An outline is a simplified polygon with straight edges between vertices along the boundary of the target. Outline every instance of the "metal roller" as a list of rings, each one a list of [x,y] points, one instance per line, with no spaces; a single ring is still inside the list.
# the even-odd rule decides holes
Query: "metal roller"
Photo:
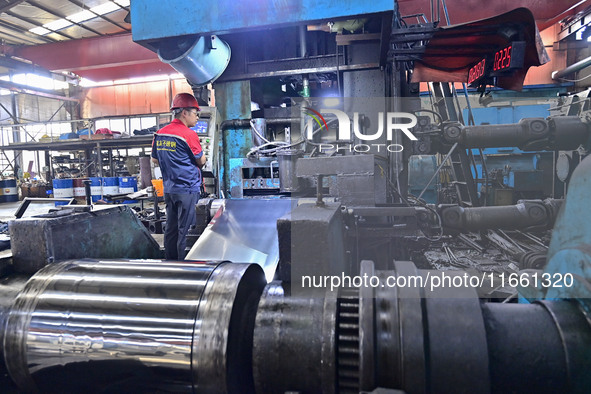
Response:
[[[339,289],[338,299],[335,292],[327,292],[325,298],[303,295],[287,296],[285,286],[275,282],[268,285],[259,303],[254,334],[254,372],[257,392],[323,392],[356,393],[377,388],[400,390],[408,394],[433,393],[551,393],[558,392],[585,393],[591,385],[591,328],[576,302],[560,301],[540,301],[533,304],[507,304],[481,302],[472,286],[437,286],[432,289],[420,286],[386,286],[389,278],[405,279],[404,283],[410,284],[417,278],[441,276],[442,272],[417,270],[412,262],[396,261],[394,271],[375,271],[364,260],[360,274],[375,275],[380,279],[380,285],[355,289]],[[447,271],[445,275],[461,279],[464,273]]]
[[[64,262],[47,266],[31,278],[13,304],[7,320],[4,355],[10,376],[22,391],[90,392],[160,391],[188,392],[199,391],[236,391],[237,384],[245,392],[252,391],[251,357],[254,310],[266,282],[262,269],[257,265],[221,263],[181,262],[168,262],[152,260],[110,261],[81,260]]]
[[[254,380],[257,393],[284,392],[288,391],[334,393],[336,374],[335,345],[335,325],[337,306],[336,292],[328,292],[326,297],[304,298],[289,296],[289,288],[279,282],[271,282],[265,289],[256,313],[256,328],[254,336],[253,363]]]
[[[464,232],[497,228],[504,229],[521,229],[535,227],[550,228],[554,223],[558,212],[563,200],[556,200],[548,199],[544,201],[538,200],[520,200],[517,205],[501,206],[477,207],[466,208],[458,206],[446,207],[441,207],[441,215],[444,227],[453,229]]]
[[[484,148],[516,146],[525,151],[550,150],[574,150],[587,141],[589,134],[588,125],[577,116],[559,116],[546,119],[540,118],[526,118],[515,124],[464,126],[458,123],[450,123],[445,126],[443,132],[444,139],[449,143],[458,143],[467,148]]]
[[[4,342],[3,340],[6,327],[6,321],[9,315],[11,306],[14,300],[25,286],[30,276],[26,275],[12,275],[0,279],[0,377],[5,371],[4,359],[2,358]],[[0,387],[1,385],[1,379],[0,381]]]

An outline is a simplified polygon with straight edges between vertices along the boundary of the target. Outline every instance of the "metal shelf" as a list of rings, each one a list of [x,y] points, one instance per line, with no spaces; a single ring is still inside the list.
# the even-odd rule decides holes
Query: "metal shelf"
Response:
[[[38,142],[12,143],[2,149],[20,151],[71,151],[93,149],[133,148],[151,147],[153,135],[145,135],[126,138],[109,139],[99,140],[62,140],[51,142]]]

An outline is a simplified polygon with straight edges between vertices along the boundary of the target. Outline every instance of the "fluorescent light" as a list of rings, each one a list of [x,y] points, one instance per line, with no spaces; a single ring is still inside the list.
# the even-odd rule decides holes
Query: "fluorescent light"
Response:
[[[55,31],[71,26],[72,24],[71,22],[65,19],[59,19],[43,25],[46,28]]]
[[[586,31],[587,27],[588,26],[584,26],[576,32],[575,37],[576,40],[582,40],[583,38],[583,33]]]
[[[74,23],[79,23],[93,18],[97,16],[92,12],[88,10],[85,10],[66,17],[66,18]]]
[[[336,97],[328,97],[323,100],[323,102],[324,106],[329,107],[335,107],[339,105],[340,103],[340,99]]]
[[[130,6],[130,0],[115,0],[115,3],[119,4],[122,7],[126,7]]]
[[[51,33],[51,31],[43,27],[36,27],[29,30],[29,31],[36,34],[40,35],[44,35],[50,33]]]
[[[95,13],[99,15],[103,15],[120,9],[116,4],[111,1],[108,2],[95,7],[92,7],[90,10]]]

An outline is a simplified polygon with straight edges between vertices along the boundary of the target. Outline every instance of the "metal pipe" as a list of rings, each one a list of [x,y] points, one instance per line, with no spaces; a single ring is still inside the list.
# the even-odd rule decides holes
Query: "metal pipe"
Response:
[[[244,312],[255,308],[266,282],[262,269],[258,265],[196,262],[132,261],[67,261],[47,266],[31,278],[12,306],[6,325],[5,344],[5,359],[10,376],[23,392],[36,392],[47,387],[60,392],[81,392],[90,387],[94,390],[120,392],[149,390],[183,392],[237,391],[235,385],[243,384],[246,391],[254,385],[242,370],[249,370],[254,317]]]
[[[306,29],[306,28],[305,24],[298,27],[299,31],[300,52],[300,57],[306,57],[307,53]]]
[[[552,72],[552,80],[559,80],[564,77],[579,71],[591,65],[591,56],[588,57],[577,62],[561,70],[555,71]]]
[[[458,143],[465,148],[480,148],[516,146],[525,151],[554,150],[575,150],[589,138],[589,126],[577,116],[555,116],[546,119],[542,118],[529,118],[521,119],[519,123],[512,124],[492,125],[464,126],[458,123],[451,123],[444,126],[443,137],[449,143]]]
[[[220,128],[223,131],[232,128],[245,128],[250,127],[250,119],[232,119],[230,120],[226,120],[221,123]]]
[[[91,190],[91,181],[89,180],[85,180],[83,181],[85,192],[85,197],[86,203],[88,206],[92,205]]]
[[[549,199],[545,201],[537,200],[524,200],[515,205],[503,206],[493,206],[466,208],[458,206],[448,207],[441,208],[442,223],[444,227],[455,229],[462,232],[473,231],[478,231],[488,229],[521,229],[531,227],[552,227],[555,221],[562,200],[551,200]]]
[[[226,130],[232,128],[246,128],[250,127],[250,119],[233,119],[229,120],[226,120],[222,122],[220,126],[221,130]],[[300,120],[300,118],[266,118],[266,125],[279,125],[290,124]]]

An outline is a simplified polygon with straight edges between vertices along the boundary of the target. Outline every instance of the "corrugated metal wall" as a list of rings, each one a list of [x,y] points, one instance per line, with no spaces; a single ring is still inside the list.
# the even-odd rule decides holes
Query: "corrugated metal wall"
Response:
[[[68,105],[62,106],[63,101],[25,94],[18,94],[16,99],[17,109],[17,117],[20,123],[33,122],[44,122],[51,118],[54,121],[62,121],[71,119],[70,115],[65,109]],[[13,123],[10,115],[6,112],[4,108],[0,107],[0,125],[8,125]],[[4,95],[0,97],[0,102],[7,110],[12,110],[12,95]]]
[[[191,92],[191,89],[185,79],[178,79],[132,84],[111,86],[88,88],[83,91],[81,116],[84,118],[96,118],[108,116],[121,116],[141,114],[153,114],[169,112],[171,99],[177,92]]]

